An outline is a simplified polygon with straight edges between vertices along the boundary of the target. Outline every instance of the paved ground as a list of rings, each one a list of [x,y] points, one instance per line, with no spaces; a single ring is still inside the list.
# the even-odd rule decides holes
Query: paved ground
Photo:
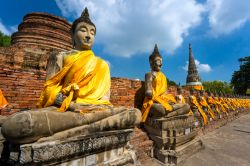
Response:
[[[250,113],[235,120],[220,128],[209,133],[202,137],[202,140],[204,144],[205,148],[192,156],[185,161],[184,166],[250,166]],[[156,161],[151,161],[145,165],[157,166],[161,164],[154,162]]]

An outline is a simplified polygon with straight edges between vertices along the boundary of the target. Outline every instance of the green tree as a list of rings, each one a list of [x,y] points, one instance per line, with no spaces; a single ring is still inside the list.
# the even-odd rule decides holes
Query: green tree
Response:
[[[248,57],[241,58],[237,60],[241,63],[240,66],[240,70],[238,71],[234,71],[234,72],[232,76],[231,83],[233,86],[234,92],[238,94],[245,95],[247,91],[250,87],[250,56],[246,56]]]
[[[167,82],[168,86],[177,86],[177,85],[174,81],[167,79]]]
[[[232,94],[233,91],[232,88],[229,83],[220,81],[207,81],[202,83],[204,87],[204,88],[206,91],[209,90],[212,92],[222,92],[226,94]]]
[[[11,37],[6,35],[4,35],[0,30],[0,47],[5,47],[10,46],[11,42]]]

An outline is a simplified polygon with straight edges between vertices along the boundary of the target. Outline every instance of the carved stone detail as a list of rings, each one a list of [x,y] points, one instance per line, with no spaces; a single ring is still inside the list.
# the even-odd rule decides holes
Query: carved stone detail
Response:
[[[10,153],[12,157],[12,161],[15,161],[16,164],[24,165],[29,164],[54,164],[68,162],[78,158],[78,159],[86,157],[91,155],[96,154],[121,147],[123,147],[122,153],[124,153],[124,149],[126,149],[129,139],[130,140],[133,129],[126,129],[122,130],[103,132],[98,132],[92,135],[84,136],[84,135],[71,138],[61,141],[62,140],[48,142],[27,144],[22,145],[12,150]],[[126,159],[126,161],[130,161],[132,159]],[[125,154],[124,157],[128,158]],[[121,159],[123,159],[121,154]]]

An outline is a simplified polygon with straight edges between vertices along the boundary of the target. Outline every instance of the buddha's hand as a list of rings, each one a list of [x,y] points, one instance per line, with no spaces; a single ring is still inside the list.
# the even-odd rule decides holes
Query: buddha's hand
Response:
[[[145,93],[145,95],[148,99],[152,99],[152,94],[153,94],[151,90],[147,90]]]
[[[66,97],[65,95],[64,95],[60,92],[59,92],[56,97],[55,100],[54,104],[58,106],[62,106],[61,105]]]

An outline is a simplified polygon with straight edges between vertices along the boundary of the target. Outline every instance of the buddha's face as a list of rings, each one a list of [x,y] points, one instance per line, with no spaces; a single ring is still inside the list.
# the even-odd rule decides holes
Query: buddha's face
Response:
[[[161,70],[162,64],[162,58],[157,56],[155,57],[154,58],[154,59],[150,61],[151,69],[154,71],[159,72]]]
[[[73,36],[75,49],[80,50],[89,50],[91,49],[94,42],[95,36],[95,27],[92,25],[88,24],[84,22],[79,22],[81,23],[78,23],[75,29]]]

